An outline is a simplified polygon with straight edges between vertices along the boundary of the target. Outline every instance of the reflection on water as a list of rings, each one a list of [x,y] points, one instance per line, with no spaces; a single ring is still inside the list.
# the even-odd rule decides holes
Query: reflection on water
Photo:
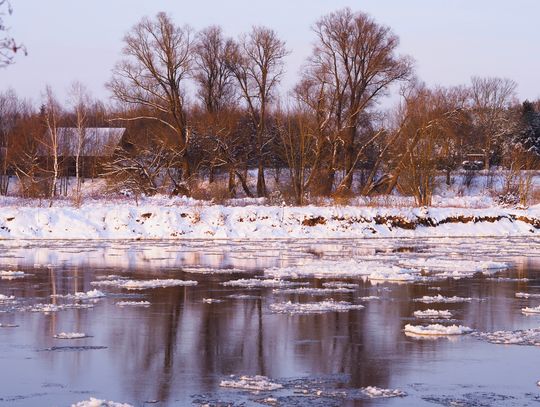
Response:
[[[540,292],[540,246],[536,240],[462,239],[398,240],[263,241],[240,241],[138,242],[122,243],[54,242],[0,243],[0,269],[25,271],[24,278],[0,279],[0,294],[16,299],[0,301],[0,373],[0,406],[65,406],[92,396],[139,405],[152,401],[152,405],[338,405],[522,405],[540,400],[536,383],[540,378],[537,347],[493,345],[472,336],[444,337],[428,340],[404,335],[404,324],[417,323],[412,312],[429,308],[451,310],[453,322],[481,331],[510,330],[540,327],[540,316],[522,316],[521,307],[540,305],[540,300],[515,298],[515,292]],[[417,258],[486,259],[510,263],[512,268],[489,277],[479,274],[467,279],[446,279],[403,284],[355,279],[336,279],[357,285],[357,289],[320,296],[275,291],[271,288],[247,289],[220,285],[227,280],[261,276],[265,268],[304,264],[322,259],[336,261],[346,259],[393,262]],[[112,287],[100,288],[107,297],[95,300],[75,301],[55,296],[96,289],[91,283],[109,275],[139,279],[169,278],[198,281],[198,285],[133,291]],[[310,302],[331,299],[365,305],[364,309],[303,315],[271,313],[269,305],[285,301]],[[228,375],[265,375],[284,387],[274,392],[257,394],[218,386]],[[409,394],[405,398],[369,400],[358,390],[367,386],[400,389]],[[471,303],[427,304],[411,301],[424,295],[473,297]],[[47,313],[27,311],[35,304],[58,304],[60,311]],[[53,338],[60,332],[86,333],[88,338],[66,340]],[[300,279],[313,288],[322,288],[324,283],[335,279]],[[121,301],[149,301],[149,307],[115,305]],[[232,273],[209,273],[208,268],[234,269]],[[80,308],[61,309],[64,304],[86,304]],[[204,268],[205,273],[193,273],[193,269]],[[380,298],[363,301],[368,295]],[[209,303],[208,298],[222,300]]]

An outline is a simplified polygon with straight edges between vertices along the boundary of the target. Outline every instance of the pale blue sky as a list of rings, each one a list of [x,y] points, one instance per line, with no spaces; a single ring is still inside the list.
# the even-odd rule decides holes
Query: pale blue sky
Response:
[[[287,61],[287,72],[281,89],[286,92],[294,83],[303,60],[309,54],[313,37],[309,27],[322,15],[345,6],[370,13],[380,24],[389,25],[401,39],[400,51],[415,57],[418,76],[429,84],[455,85],[468,82],[472,75],[508,77],[518,82],[520,98],[536,99],[540,96],[540,1],[536,0],[303,0],[213,0],[91,0],[11,0],[15,13],[7,19],[12,35],[28,47],[28,57],[17,56],[16,64],[0,71],[0,90],[12,86],[20,95],[38,100],[46,84],[50,84],[63,99],[72,80],[79,80],[87,85],[94,95],[104,99],[109,96],[103,85],[110,78],[112,66],[119,60],[123,35],[145,15],[154,15],[159,11],[167,11],[179,24],[187,23],[198,29],[213,24],[222,25],[227,34],[234,36],[249,29],[253,25],[266,25],[275,29],[286,42],[292,52]]]

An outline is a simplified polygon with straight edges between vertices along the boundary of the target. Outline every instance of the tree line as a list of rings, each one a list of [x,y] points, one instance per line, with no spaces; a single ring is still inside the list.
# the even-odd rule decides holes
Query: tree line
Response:
[[[452,172],[461,169],[489,171],[494,165],[518,172],[537,168],[540,151],[540,102],[518,102],[514,80],[494,77],[473,77],[469,85],[428,87],[415,75],[413,58],[398,53],[399,39],[390,28],[376,22],[370,15],[345,8],[321,17],[313,26],[314,45],[294,87],[286,93],[279,90],[289,48],[272,28],[257,26],[237,38],[229,38],[219,26],[211,26],[197,32],[187,25],[178,25],[165,12],[141,20],[125,35],[122,55],[106,85],[112,96],[110,104],[93,100],[84,85],[73,84],[68,103],[60,104],[50,88],[45,91],[42,106],[37,110],[10,90],[0,93],[0,194],[7,194],[10,177],[17,176],[22,186],[21,194],[53,197],[67,191],[67,164],[59,142],[58,128],[77,128],[78,152],[82,151],[85,129],[92,127],[127,127],[127,138],[99,171],[111,184],[141,194],[166,193],[192,195],[203,177],[211,184],[221,180],[226,197],[246,196],[268,197],[267,174],[287,174],[283,192],[299,205],[309,196],[343,196],[400,193],[413,196],[419,205],[429,205],[435,184],[442,176],[450,184]],[[382,109],[380,101],[391,92],[399,92],[399,102],[393,109]],[[75,160],[78,195],[81,176],[79,156]],[[47,164],[43,163],[41,149],[47,148]]]

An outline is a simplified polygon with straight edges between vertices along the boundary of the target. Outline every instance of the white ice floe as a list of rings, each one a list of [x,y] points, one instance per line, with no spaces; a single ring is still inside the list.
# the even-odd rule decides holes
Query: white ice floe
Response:
[[[242,269],[236,268],[221,268],[223,269],[215,268],[192,267],[185,267],[181,270],[186,273],[199,274],[227,274],[246,273],[250,273],[250,271]]]
[[[515,295],[516,298],[526,298],[524,299],[531,298],[540,298],[540,294],[531,293],[517,292]]]
[[[413,300],[417,302],[428,303],[451,303],[468,302],[472,301],[472,298],[467,298],[455,296],[451,297],[446,297],[439,294],[440,295],[432,296],[425,296],[418,298],[417,298]]]
[[[333,294],[348,293],[355,291],[349,288],[317,288],[301,287],[299,288],[273,289],[273,293],[278,294],[302,294],[316,296]]]
[[[109,401],[98,399],[91,397],[89,400],[81,401],[71,405],[71,407],[133,407],[131,404],[114,402],[113,401]]]
[[[399,265],[404,267],[420,269],[434,275],[436,277],[447,277],[458,278],[469,277],[478,272],[486,274],[489,274],[508,269],[510,265],[500,262],[460,259],[430,258],[408,258],[399,261]]]
[[[5,323],[0,323],[0,328],[14,328],[20,326],[16,324]]]
[[[86,338],[89,336],[88,335],[84,333],[74,332],[62,332],[57,334],[56,335],[55,333],[54,338],[59,339],[79,339]]]
[[[344,312],[352,310],[356,310],[364,308],[364,306],[359,304],[354,304],[344,301],[339,301],[327,300],[329,301],[314,302],[308,303],[286,302],[271,304],[270,307],[270,311],[278,313],[301,314],[317,313],[336,312]]]
[[[254,300],[261,299],[261,296],[244,294],[232,294],[226,297],[239,300]]]
[[[255,391],[271,391],[283,388],[283,385],[270,381],[269,377],[257,375],[255,376],[242,376],[236,380],[234,375],[233,377],[232,375],[231,380],[222,380],[219,386],[224,387],[240,389]]]
[[[319,260],[295,266],[279,268],[269,268],[264,271],[265,275],[276,278],[355,278],[362,277],[374,280],[401,281],[413,281],[420,273],[416,270],[408,269],[385,263],[373,261],[364,261],[360,262],[355,260],[337,261],[323,260]]]
[[[55,312],[64,310],[73,309],[87,309],[95,307],[91,304],[57,304],[43,303],[39,303],[30,306],[21,308],[20,311],[40,312],[47,313]]]
[[[399,397],[403,397],[407,395],[404,391],[397,389],[387,389],[381,388],[374,386],[368,386],[361,389],[362,393],[372,398],[382,398]]]
[[[95,289],[85,292],[75,292],[74,294],[58,295],[60,294],[52,295],[50,296],[52,297],[63,298],[67,299],[76,300],[88,300],[101,298],[106,296],[105,295],[104,293],[96,289]]]
[[[198,284],[198,282],[190,280],[166,279],[140,280],[130,280],[119,279],[113,280],[95,281],[90,283],[95,286],[116,287],[131,290],[142,290],[156,288],[160,288],[178,286],[193,286]]]
[[[366,296],[358,298],[363,301],[379,300],[381,298],[378,296]]]
[[[452,317],[452,313],[450,311],[446,310],[440,310],[426,309],[428,310],[420,311],[416,311],[412,314],[417,318],[435,319],[439,318],[448,319]]]
[[[509,331],[481,332],[473,334],[474,335],[491,343],[498,344],[528,345],[531,346],[540,346],[540,327],[535,329]]]
[[[232,280],[221,283],[224,286],[238,287],[249,288],[266,288],[289,287],[300,286],[307,285],[307,283],[301,283],[288,281],[280,279],[275,278],[273,279],[244,279]]]
[[[139,306],[140,307],[148,307],[152,304],[148,301],[120,301],[115,304],[116,305],[122,307],[128,306],[131,307],[135,306],[135,307]]]
[[[0,270],[0,279],[5,280],[9,280],[22,278],[28,275],[21,271],[16,271]]]
[[[456,325],[446,326],[439,324],[432,324],[424,326],[418,326],[407,324],[404,328],[405,333],[411,333],[417,335],[460,335],[470,333],[473,331],[471,328],[464,326],[460,325]]]
[[[214,303],[221,303],[224,301],[220,299],[210,298],[203,298],[203,303],[211,304]]]
[[[14,300],[15,297],[13,296],[9,296],[0,294],[0,302],[5,301],[10,301]]]
[[[540,314],[540,306],[536,306],[538,307],[526,307],[521,309],[522,313],[527,315],[536,314]]]
[[[350,283],[338,281],[328,281],[330,282],[325,282],[321,285],[326,288],[343,288],[356,289],[360,286],[356,283]]]

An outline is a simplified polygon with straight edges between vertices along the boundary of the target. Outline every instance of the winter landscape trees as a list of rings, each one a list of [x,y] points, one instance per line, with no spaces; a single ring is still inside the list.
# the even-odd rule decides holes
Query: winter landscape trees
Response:
[[[258,25],[236,39],[229,38],[220,26],[210,26],[197,32],[187,25],[180,25],[165,13],[143,18],[125,34],[123,53],[107,84],[112,96],[110,104],[93,101],[82,83],[73,86],[66,105],[55,99],[53,89],[45,90],[41,110],[18,98],[13,90],[0,94],[0,193],[53,197],[66,194],[70,177],[75,179],[74,195],[81,199],[81,183],[86,176],[106,178],[111,190],[141,194],[179,194],[210,199],[222,199],[246,196],[268,197],[279,192],[282,200],[303,204],[316,197],[341,197],[399,194],[413,197],[418,205],[429,205],[437,183],[452,184],[452,175],[460,171],[470,177],[482,169],[489,175],[494,168],[516,174],[537,169],[540,150],[539,102],[517,101],[515,81],[496,77],[472,77],[471,84],[451,87],[428,87],[415,75],[413,57],[400,54],[398,36],[366,14],[346,8],[321,17],[313,26],[314,45],[295,86],[289,91],[280,87],[290,49],[274,29]],[[89,153],[87,134],[108,138],[108,153]],[[507,192],[530,196],[532,186],[527,180],[516,180],[515,175]],[[19,46],[11,39],[0,44],[4,66]],[[398,103],[383,102],[386,95],[399,93]],[[94,130],[112,127],[126,129],[118,132]],[[17,179],[20,187],[10,186],[10,178]],[[85,171],[91,161],[93,171]]]

